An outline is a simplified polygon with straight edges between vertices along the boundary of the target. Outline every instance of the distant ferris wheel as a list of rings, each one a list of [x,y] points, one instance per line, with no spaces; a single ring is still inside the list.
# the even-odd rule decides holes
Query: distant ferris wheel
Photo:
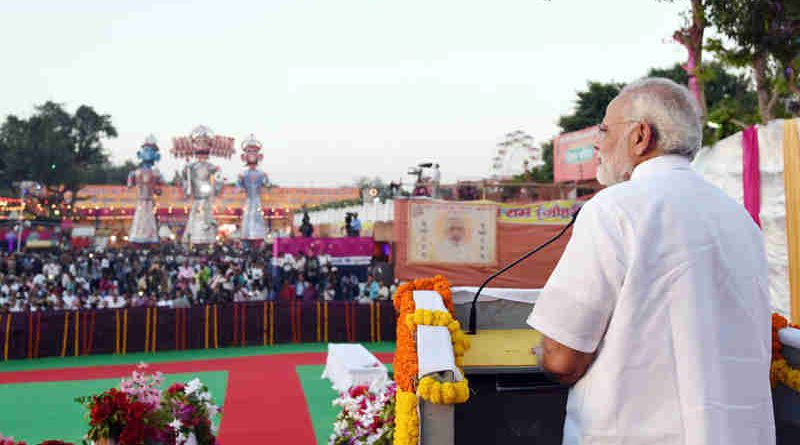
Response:
[[[492,166],[492,177],[496,179],[508,178],[522,173],[533,167],[541,165],[543,161],[541,157],[541,149],[533,145],[533,137],[521,130],[516,130],[505,135],[503,140],[497,144]]]

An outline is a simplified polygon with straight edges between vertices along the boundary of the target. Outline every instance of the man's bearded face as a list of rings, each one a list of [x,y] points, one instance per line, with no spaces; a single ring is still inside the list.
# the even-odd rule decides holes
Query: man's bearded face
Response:
[[[626,121],[622,112],[620,103],[616,100],[609,105],[605,118],[601,124],[598,136],[595,143],[595,149],[598,155],[597,180],[602,184],[608,186],[629,180],[634,167],[634,162],[629,153],[628,139],[631,123]]]

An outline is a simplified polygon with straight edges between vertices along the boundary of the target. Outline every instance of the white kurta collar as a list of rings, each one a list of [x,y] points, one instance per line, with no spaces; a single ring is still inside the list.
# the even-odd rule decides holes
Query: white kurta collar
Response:
[[[630,178],[633,179],[648,177],[661,172],[678,169],[690,169],[690,163],[689,159],[680,155],[668,154],[655,157],[647,160],[636,166]]]

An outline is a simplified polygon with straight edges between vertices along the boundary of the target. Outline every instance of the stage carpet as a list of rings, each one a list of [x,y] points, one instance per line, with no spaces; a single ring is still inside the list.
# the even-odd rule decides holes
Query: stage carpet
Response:
[[[148,363],[151,371],[162,371],[165,375],[164,390],[173,382],[198,377],[208,385],[216,402],[223,404],[223,414],[220,426],[219,441],[225,445],[242,445],[254,443],[288,443],[302,445],[325,444],[331,431],[331,426],[337,411],[330,403],[336,396],[328,381],[320,379],[326,358],[326,344],[290,344],[273,346],[131,354],[120,356],[96,356],[19,360],[0,363],[0,433],[34,444],[46,439],[64,439],[78,444],[88,428],[82,407],[74,401],[76,397],[93,394],[117,385],[121,377],[130,375],[140,361]],[[366,343],[366,347],[386,363],[391,363],[395,343]]]

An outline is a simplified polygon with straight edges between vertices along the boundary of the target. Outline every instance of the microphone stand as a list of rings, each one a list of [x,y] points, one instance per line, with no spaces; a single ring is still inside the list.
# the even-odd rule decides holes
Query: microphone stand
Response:
[[[561,237],[575,222],[580,211],[580,207],[573,215],[569,223],[563,227],[561,231],[553,237],[533,250],[525,254],[521,257],[505,266],[491,275],[481,284],[474,297],[471,306],[469,321],[469,328],[466,333],[470,335],[475,335],[477,322],[476,318],[476,304],[481,292],[487,284],[495,278],[541,250]]]

